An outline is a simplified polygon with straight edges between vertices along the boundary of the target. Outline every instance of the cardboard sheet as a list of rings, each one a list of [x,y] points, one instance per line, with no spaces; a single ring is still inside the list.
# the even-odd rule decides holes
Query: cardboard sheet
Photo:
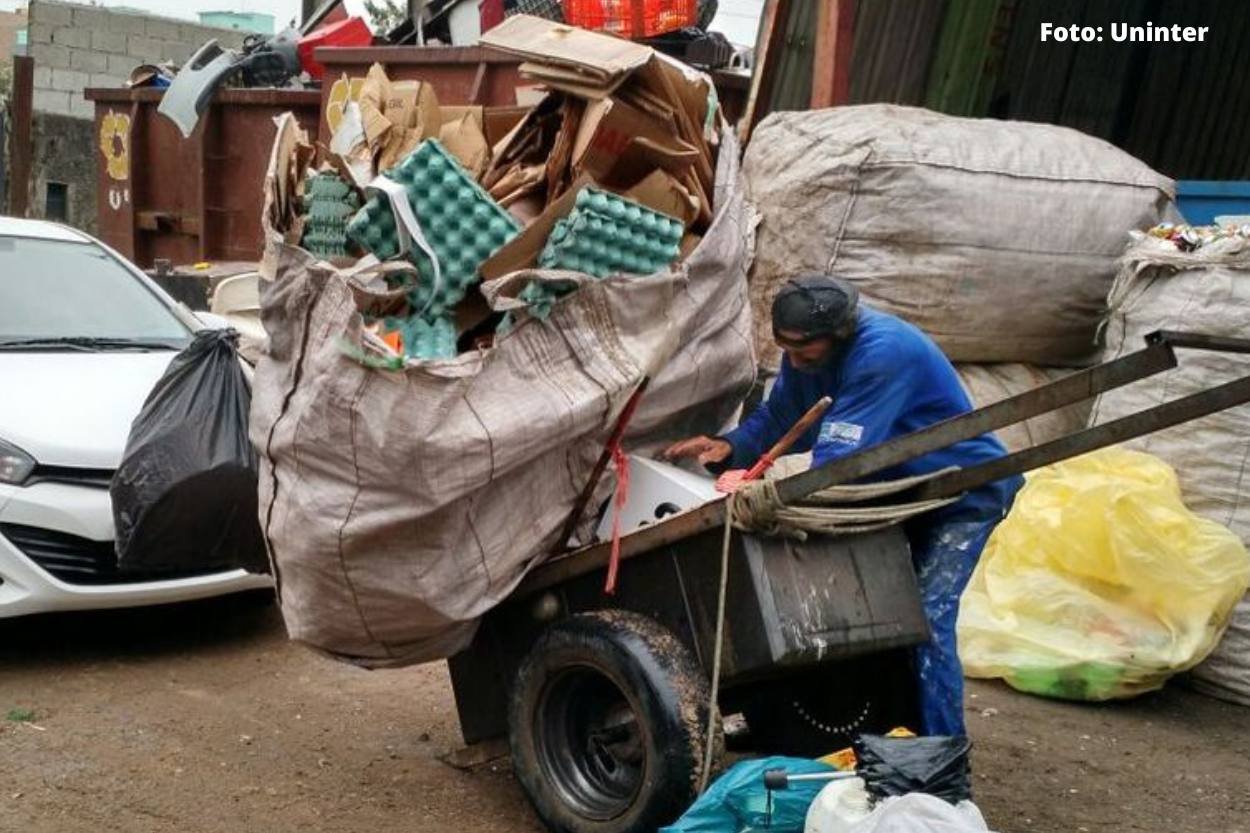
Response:
[[[614,97],[588,104],[580,122],[572,150],[571,163],[575,172],[584,173],[601,181],[606,179],[620,160],[630,152],[632,146],[642,140],[649,141],[649,146],[659,150],[661,156],[668,155],[681,158],[686,155],[681,167],[698,161],[698,150],[674,136],[670,125]]]
[[[539,63],[572,71],[588,85],[602,87],[617,83],[628,74],[649,61],[654,53],[651,48],[622,39],[581,29],[530,15],[515,15],[481,36],[481,44],[494,47]]]
[[[438,137],[443,121],[434,89],[430,84],[418,81],[391,82],[381,64],[375,64],[370,67],[360,93],[359,106],[365,136],[376,163],[376,170],[383,171],[392,167],[414,149],[424,139]]]
[[[460,114],[444,121],[438,135],[439,140],[450,153],[456,157],[465,168],[475,179],[479,178],[486,168],[490,157],[490,148],[486,140],[483,129],[481,107],[467,108]],[[449,108],[443,108],[445,117]]]
[[[624,192],[624,196],[652,209],[678,219],[688,228],[698,217],[700,213],[699,200],[688,191],[675,177],[663,170],[655,170],[637,184]]]

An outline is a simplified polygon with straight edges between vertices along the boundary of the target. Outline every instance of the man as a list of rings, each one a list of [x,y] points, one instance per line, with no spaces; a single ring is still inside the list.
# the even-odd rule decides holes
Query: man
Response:
[[[696,437],[676,443],[664,453],[669,459],[693,457],[713,471],[749,467],[823,395],[834,401],[824,417],[791,450],[812,452],[814,467],[971,410],[971,404],[950,362],[933,342],[917,328],[897,318],[859,304],[855,287],[826,275],[805,275],[789,282],[778,292],[772,308],[774,338],[784,352],[780,373],[766,401],[737,428],[721,437]],[[922,729],[925,734],[964,735],[962,670],[956,650],[955,626],[960,596],[992,530],[1007,512],[1023,479],[1017,476],[976,489],[954,504],[929,513],[907,526],[931,639],[915,651],[920,691]],[[1005,455],[1004,447],[991,433],[928,454],[873,476],[875,480],[889,480],[932,472],[951,466],[966,467]]]

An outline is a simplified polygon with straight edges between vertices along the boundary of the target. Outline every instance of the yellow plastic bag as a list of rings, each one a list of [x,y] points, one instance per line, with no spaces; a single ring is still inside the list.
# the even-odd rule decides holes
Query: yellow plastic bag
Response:
[[[1011,512],[993,534],[963,596],[958,624],[959,652],[968,677],[1000,677],[1019,690],[1064,699],[1099,700],[1128,697],[1161,687],[1170,676],[1196,665],[1215,647],[1250,579],[1250,558],[1240,540],[1220,524],[1198,517],[1184,506],[1173,469],[1152,455],[1112,447],[1043,469],[1030,476]]]

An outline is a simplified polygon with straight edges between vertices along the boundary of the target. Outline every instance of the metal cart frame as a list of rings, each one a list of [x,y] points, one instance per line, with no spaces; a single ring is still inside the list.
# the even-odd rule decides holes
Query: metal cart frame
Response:
[[[616,595],[605,596],[602,583],[612,547],[607,541],[560,555],[535,569],[506,601],[486,616],[472,646],[449,661],[463,735],[469,745],[508,735],[518,778],[547,826],[564,833],[649,833],[689,803],[702,750],[722,739],[706,737],[708,677],[714,645],[725,500],[719,499],[630,533],[620,540],[621,580]],[[743,711],[755,735],[793,747],[803,741],[825,743],[824,752],[858,731],[908,722],[915,705],[907,648],[928,638],[906,536],[898,527],[871,533],[793,541],[735,532],[732,537],[719,706],[723,713]],[[1173,332],[1148,335],[1145,349],[1070,375],[1038,388],[778,481],[777,492],[789,504],[832,485],[856,482],[908,460],[1177,367],[1177,348],[1250,354],[1250,341]],[[1197,418],[1250,401],[1250,375],[1143,412],[927,481],[903,499],[954,497],[982,485]]]

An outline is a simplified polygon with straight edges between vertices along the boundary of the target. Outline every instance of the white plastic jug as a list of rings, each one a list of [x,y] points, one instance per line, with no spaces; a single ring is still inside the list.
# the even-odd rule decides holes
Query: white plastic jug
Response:
[[[864,780],[858,777],[830,782],[821,790],[809,808],[805,822],[804,833],[843,833],[870,814],[870,799]]]

